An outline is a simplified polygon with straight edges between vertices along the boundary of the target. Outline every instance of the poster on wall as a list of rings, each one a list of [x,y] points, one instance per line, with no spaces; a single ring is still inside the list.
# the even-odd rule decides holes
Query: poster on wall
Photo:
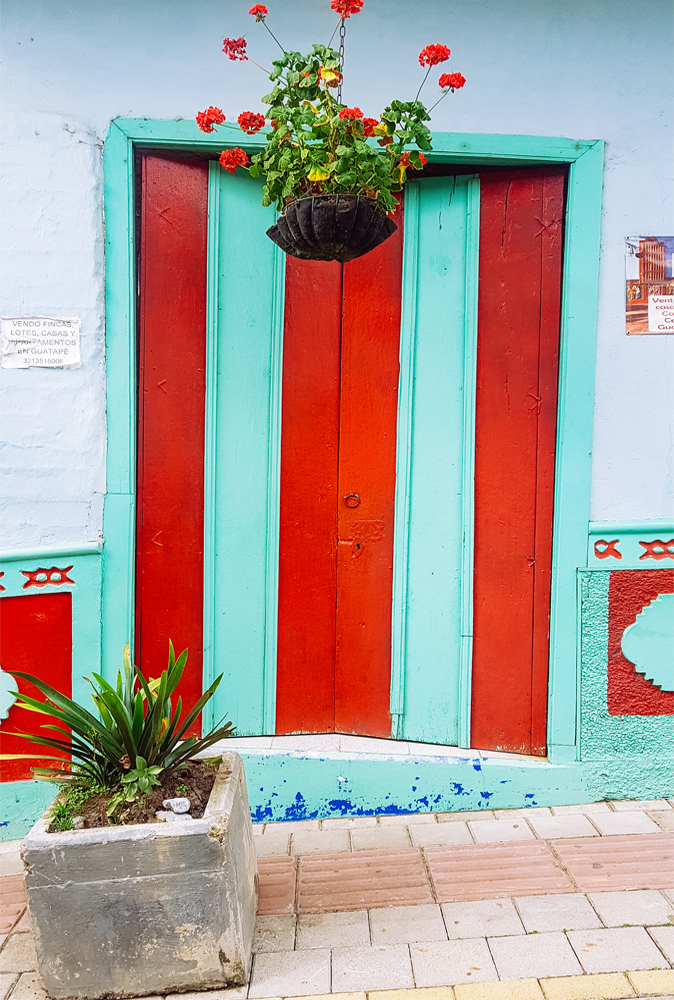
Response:
[[[673,268],[674,236],[635,236],[626,238],[626,333],[630,335],[653,334],[674,334],[674,272]]]
[[[80,340],[81,322],[80,318],[70,318],[35,316],[2,318],[1,334],[2,354],[2,368],[26,368],[33,367],[74,369],[81,366]]]

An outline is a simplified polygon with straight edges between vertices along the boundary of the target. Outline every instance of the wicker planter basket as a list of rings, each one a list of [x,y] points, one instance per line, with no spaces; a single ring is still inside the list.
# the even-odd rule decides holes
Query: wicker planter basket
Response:
[[[345,262],[364,255],[386,240],[396,231],[397,227],[375,200],[352,194],[320,194],[299,199],[289,204],[274,226],[267,230],[267,235],[285,252],[300,259]]]

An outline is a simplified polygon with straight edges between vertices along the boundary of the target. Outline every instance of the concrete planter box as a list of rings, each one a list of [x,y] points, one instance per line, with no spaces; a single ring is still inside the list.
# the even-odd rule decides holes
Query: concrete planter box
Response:
[[[22,845],[30,911],[36,940],[39,972],[46,992],[57,1000],[72,998],[134,997],[141,995],[219,988],[248,982],[258,891],[257,867],[243,765],[238,754],[225,754],[203,818],[185,823],[131,825],[47,834],[48,814],[40,818]]]

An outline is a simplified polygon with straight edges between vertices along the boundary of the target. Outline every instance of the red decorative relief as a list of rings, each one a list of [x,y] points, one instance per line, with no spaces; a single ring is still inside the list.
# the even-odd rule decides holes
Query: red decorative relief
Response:
[[[637,616],[648,603],[654,601],[659,594],[674,593],[674,570],[611,571],[609,586],[608,645],[608,680],[607,701],[609,715],[674,715],[674,692],[664,692],[635,670],[635,666],[622,654],[621,641],[625,629],[636,621]]]
[[[640,560],[649,559],[661,560],[667,558],[674,559],[674,538],[667,541],[658,539],[651,541],[639,541],[639,545],[643,546],[646,551],[640,556]]]
[[[599,559],[605,559],[611,556],[620,560],[623,558],[617,547],[619,543],[619,539],[616,539],[609,541],[603,539],[599,539],[594,544],[594,550],[595,556]]]
[[[28,578],[22,589],[26,590],[31,587],[42,588],[48,586],[61,586],[65,584],[74,585],[75,582],[67,575],[73,567],[72,565],[62,569],[54,566],[50,568],[39,568],[33,571],[21,571],[22,574]]]

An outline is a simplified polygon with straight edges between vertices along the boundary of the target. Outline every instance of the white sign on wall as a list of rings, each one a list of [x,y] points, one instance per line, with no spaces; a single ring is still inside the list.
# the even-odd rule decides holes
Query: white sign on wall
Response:
[[[674,295],[653,295],[648,297],[648,329],[650,333],[674,333]]]
[[[40,367],[73,369],[81,366],[80,341],[81,320],[77,318],[65,318],[35,316],[2,318],[2,368],[17,368]]]

